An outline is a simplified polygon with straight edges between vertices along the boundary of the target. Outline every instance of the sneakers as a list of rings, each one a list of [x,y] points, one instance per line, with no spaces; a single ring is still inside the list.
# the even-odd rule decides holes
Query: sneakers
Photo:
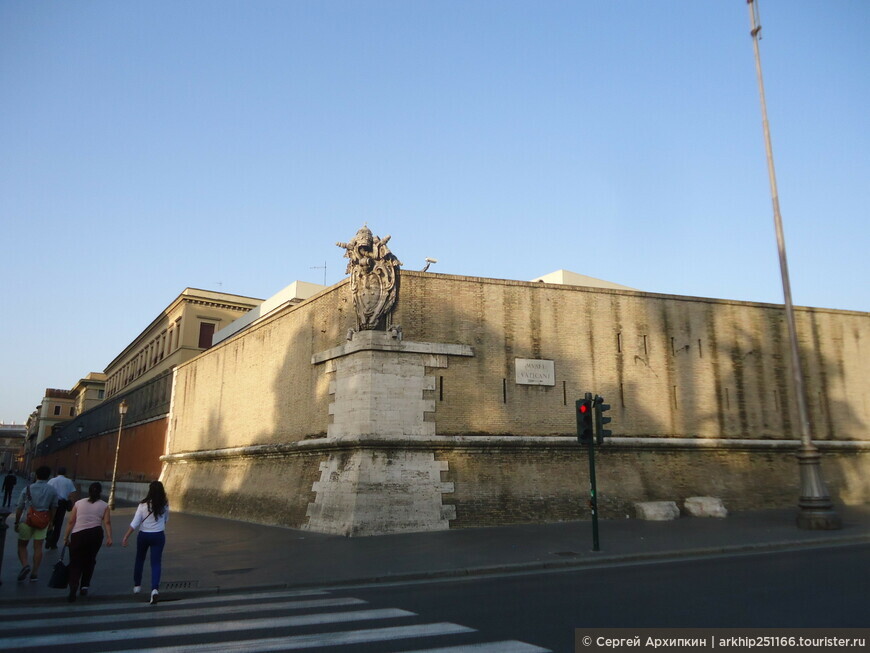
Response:
[[[157,604],[158,600],[159,593],[157,589],[153,589],[155,590],[152,590],[149,603],[152,605]]]
[[[35,575],[31,574],[30,578],[30,582],[36,582],[38,581],[38,577]]]
[[[141,586],[137,585],[138,586],[134,586],[133,591],[134,594],[137,594],[141,592]]]
[[[31,567],[28,565],[24,565],[18,575],[17,579],[20,583],[25,580],[31,571]]]
[[[88,594],[89,587],[81,587],[79,591],[79,594],[82,596],[87,596]]]

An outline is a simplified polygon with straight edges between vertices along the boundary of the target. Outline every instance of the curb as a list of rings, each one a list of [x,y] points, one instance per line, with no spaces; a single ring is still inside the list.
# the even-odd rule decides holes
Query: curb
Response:
[[[345,588],[374,585],[385,586],[392,584],[429,580],[448,580],[507,574],[517,574],[538,571],[553,571],[591,568],[616,564],[666,562],[692,558],[716,556],[726,554],[745,554],[806,549],[811,548],[848,546],[870,543],[870,533],[840,537],[830,537],[811,540],[787,540],[748,544],[728,545],[698,548],[584,557],[570,560],[544,560],[487,566],[436,570],[354,578],[314,583],[278,583],[238,586],[223,586],[217,585],[187,590],[174,590],[161,597],[161,603],[169,603],[179,600],[204,596],[225,595],[288,590],[307,590]],[[24,605],[66,603],[65,592],[58,589],[58,595],[23,601],[20,597],[0,598],[0,605]],[[87,599],[92,603],[101,603],[131,597],[129,593],[121,593],[100,595]]]

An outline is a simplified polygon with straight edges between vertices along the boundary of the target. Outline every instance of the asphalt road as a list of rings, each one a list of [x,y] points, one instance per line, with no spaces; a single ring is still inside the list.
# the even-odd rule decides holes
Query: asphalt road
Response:
[[[99,602],[76,601],[3,606],[0,651],[62,650],[67,652],[150,651],[157,653],[199,653],[302,650],[350,653],[446,652],[457,653],[542,653],[547,650],[569,653],[574,650],[574,628],[837,628],[870,626],[870,544],[604,566],[574,571],[532,572],[509,575],[338,588],[192,596],[151,606],[128,599]]]
[[[578,571],[470,579],[459,582],[445,582],[354,590],[354,594],[374,605],[400,605],[435,620],[458,621],[488,636],[527,642],[560,652],[573,651],[574,628],[720,628],[815,628],[870,627],[870,544],[818,549],[800,550],[583,569]]]

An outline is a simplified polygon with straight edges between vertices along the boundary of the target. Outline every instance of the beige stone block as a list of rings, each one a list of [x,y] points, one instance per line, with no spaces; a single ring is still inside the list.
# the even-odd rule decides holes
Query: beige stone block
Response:
[[[677,519],[680,515],[679,509],[675,501],[652,501],[648,502],[637,502],[634,504],[636,511],[636,515],[638,519],[652,521],[665,521]]]
[[[684,502],[684,507],[686,511],[690,516],[699,517],[706,517],[723,518],[727,517],[728,512],[720,498],[714,497],[689,497]]]

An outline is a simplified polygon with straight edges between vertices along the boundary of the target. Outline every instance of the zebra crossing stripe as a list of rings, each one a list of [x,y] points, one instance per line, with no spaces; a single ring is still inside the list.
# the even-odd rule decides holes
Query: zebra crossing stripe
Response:
[[[254,651],[261,653],[364,643],[460,634],[475,632],[474,629],[447,622],[437,623],[355,630],[247,640],[194,645],[184,645],[145,649],[137,649],[137,653],[249,653]]]
[[[212,606],[206,609],[192,606],[182,609],[160,610],[166,618],[198,618],[222,615],[237,615],[253,612],[260,614],[269,610],[295,610],[340,607],[367,604],[365,600],[349,597],[293,601],[277,601],[247,605]],[[94,615],[87,617],[87,623],[91,625],[122,622],[127,623],[154,620],[156,610],[149,609],[125,614]],[[50,628],[63,625],[64,618],[79,621],[81,617],[71,612],[63,615],[33,619],[21,619],[3,624],[7,631],[14,628]]]
[[[515,640],[510,641],[490,642],[465,645],[451,646],[433,649],[416,649],[413,651],[406,651],[402,653],[551,653],[550,650]]]
[[[0,637],[0,648],[56,646],[61,647],[65,645],[143,639],[201,634],[226,633],[235,631],[328,624],[416,616],[413,612],[390,608],[353,611],[333,613],[322,613],[281,617],[175,625],[160,625],[138,628],[108,630],[92,632]],[[123,623],[123,616],[119,616],[119,620]]]
[[[71,616],[102,612],[115,612],[126,609],[144,609],[147,604],[147,594],[144,599],[119,602],[113,601],[109,603],[88,603],[84,601],[79,601],[74,604],[66,604],[49,608],[32,606],[28,607],[4,607],[2,612],[5,618],[23,614],[28,617],[37,617],[41,616],[55,618],[67,615]],[[323,596],[330,595],[327,590],[293,590],[281,592],[266,592],[251,594],[226,594],[174,600],[167,604],[177,606],[194,604],[198,606],[241,601],[252,602],[262,600],[270,600],[288,598]]]

